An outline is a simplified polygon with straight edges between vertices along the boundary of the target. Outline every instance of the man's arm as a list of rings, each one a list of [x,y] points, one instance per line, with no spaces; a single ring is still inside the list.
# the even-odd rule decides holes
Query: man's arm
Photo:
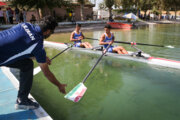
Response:
[[[65,94],[67,92],[65,90],[66,84],[62,84],[58,81],[54,75],[50,70],[48,64],[50,63],[46,62],[48,63],[39,63],[39,65],[46,78],[52,83],[58,87],[59,91]]]
[[[83,33],[81,31],[81,35],[79,39],[81,39],[81,40],[85,38]]]
[[[99,41],[99,45],[103,45],[110,44],[109,42],[104,42],[105,38],[105,35],[103,34],[100,39]]]
[[[75,33],[73,32],[72,32],[70,37],[70,41],[78,41],[78,39],[75,39],[73,38]]]
[[[112,35],[112,41],[110,42],[111,46],[114,42],[115,38],[113,32]]]

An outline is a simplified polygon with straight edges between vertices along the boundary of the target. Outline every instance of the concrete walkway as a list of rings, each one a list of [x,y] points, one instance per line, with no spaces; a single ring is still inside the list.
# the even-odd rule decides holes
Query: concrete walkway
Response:
[[[19,83],[17,79],[14,76],[9,70],[9,68],[4,67],[0,67],[0,102],[0,120],[25,120],[29,119],[34,120],[52,120],[52,118],[46,113],[42,107],[37,108],[39,109],[31,110],[16,110],[14,106],[16,101],[18,89],[18,85]],[[28,97],[33,98],[31,95]]]

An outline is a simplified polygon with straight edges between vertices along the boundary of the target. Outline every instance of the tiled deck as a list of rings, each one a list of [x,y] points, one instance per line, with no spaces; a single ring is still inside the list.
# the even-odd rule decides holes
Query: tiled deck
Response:
[[[30,119],[37,120],[35,119],[46,120],[52,120],[52,118],[44,111],[42,107],[39,108],[35,110],[16,110],[14,107],[17,96],[18,82],[16,78],[12,75],[8,68],[6,68],[2,67],[1,69],[0,67],[0,120],[21,120]],[[30,97],[32,97],[31,94]]]

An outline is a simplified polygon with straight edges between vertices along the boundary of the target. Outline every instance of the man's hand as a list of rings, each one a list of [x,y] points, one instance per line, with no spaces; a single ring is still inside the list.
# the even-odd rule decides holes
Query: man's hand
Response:
[[[110,45],[114,44],[113,43],[113,41],[109,42]]]
[[[60,92],[64,94],[66,93],[65,88],[67,85],[66,84],[62,84],[58,81],[54,75],[50,70],[48,65],[47,62],[45,63],[39,63],[39,67],[40,66],[42,71],[47,79],[52,83],[57,86]]]
[[[102,52],[105,53],[106,53],[107,50],[106,49]]]
[[[64,94],[66,94],[65,87],[68,85],[64,84],[60,84],[58,87],[60,92]]]
[[[105,53],[106,53],[110,47],[111,43],[110,45],[111,42],[109,42],[108,46],[109,48],[107,50],[107,48],[102,52]]]
[[[47,58],[46,56],[46,63],[49,65],[51,65],[51,61],[48,56]]]
[[[77,39],[82,40],[84,38],[81,36]]]

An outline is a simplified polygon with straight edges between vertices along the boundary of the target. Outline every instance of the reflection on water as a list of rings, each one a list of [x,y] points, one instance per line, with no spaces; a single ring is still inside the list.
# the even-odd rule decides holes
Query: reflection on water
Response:
[[[64,99],[64,95],[60,94],[57,88],[52,85],[43,77],[42,73],[37,74],[34,78],[34,81],[32,93],[50,115],[56,120],[108,120],[110,119],[115,120],[167,120],[179,120],[180,116],[179,112],[180,100],[180,82],[179,78],[180,78],[179,70],[150,65],[142,63],[112,58],[108,56],[104,56],[103,58],[87,80],[85,84],[88,89],[81,101],[77,103]],[[174,49],[139,46],[142,50],[156,56],[180,60],[180,51],[179,53],[180,45],[178,43],[179,37],[176,32],[180,32],[179,26],[171,25],[155,25],[148,28],[134,29],[129,31],[117,30],[113,30],[118,41],[132,41],[155,44],[164,44],[166,45],[171,44],[177,47]],[[67,92],[69,91],[80,82],[81,82],[86,75],[96,62],[99,56],[94,54],[80,53],[77,51],[71,51],[71,50],[64,53],[53,60],[50,68],[58,79],[60,82],[68,84],[67,88]],[[61,42],[68,42],[70,33],[64,34],[57,34],[51,37],[50,40]],[[99,38],[104,31],[96,31],[94,32],[83,33],[88,37]],[[47,55],[51,58],[59,52],[58,50],[47,48]],[[93,45],[97,45],[99,41],[90,41]],[[129,50],[134,50],[128,46],[130,45],[123,45]],[[167,35],[171,33],[175,35]]]

